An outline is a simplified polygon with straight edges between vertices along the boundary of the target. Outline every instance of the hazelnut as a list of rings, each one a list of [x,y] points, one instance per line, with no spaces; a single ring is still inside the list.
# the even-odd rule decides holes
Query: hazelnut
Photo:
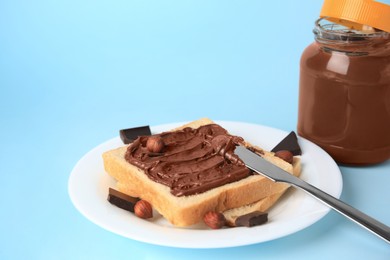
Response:
[[[134,207],[134,211],[135,215],[141,218],[145,219],[152,218],[153,216],[153,212],[151,204],[145,200],[139,200],[135,205]]]
[[[149,151],[153,153],[158,153],[162,152],[162,151],[164,147],[164,143],[161,137],[159,136],[150,136],[147,141],[146,146]]]
[[[226,221],[225,216],[221,213],[213,211],[209,211],[204,215],[203,219],[206,225],[213,229],[219,229],[223,227],[226,223]]]
[[[276,156],[291,164],[293,163],[293,155],[290,151],[286,150],[281,150],[276,152],[275,151],[275,156]]]

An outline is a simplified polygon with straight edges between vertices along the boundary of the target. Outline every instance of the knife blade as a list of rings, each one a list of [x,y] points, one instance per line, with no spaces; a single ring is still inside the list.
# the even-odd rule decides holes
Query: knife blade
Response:
[[[382,223],[351,206],[323,191],[297,177],[296,177],[273,164],[245,147],[240,145],[235,148],[235,153],[245,164],[248,168],[276,182],[284,182],[301,189],[324,203],[351,220],[365,228],[389,243],[390,243],[390,227]]]

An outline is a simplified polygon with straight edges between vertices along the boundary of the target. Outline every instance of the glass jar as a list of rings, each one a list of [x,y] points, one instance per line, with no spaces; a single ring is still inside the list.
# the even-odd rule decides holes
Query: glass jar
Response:
[[[308,46],[303,52],[300,63],[299,104],[297,131],[299,135],[317,144],[330,154],[340,164],[364,165],[382,162],[390,158],[390,33],[379,31],[364,32],[351,30],[341,25],[333,24],[324,19],[318,19],[314,26],[315,42]]]

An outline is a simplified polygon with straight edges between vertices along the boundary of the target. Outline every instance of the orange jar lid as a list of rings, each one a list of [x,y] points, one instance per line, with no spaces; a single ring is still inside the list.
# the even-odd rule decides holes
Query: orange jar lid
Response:
[[[321,11],[320,16],[321,17],[336,23],[358,30],[363,30],[363,26],[368,26],[388,32],[390,32],[390,6],[384,3],[378,2],[371,0],[325,0]]]

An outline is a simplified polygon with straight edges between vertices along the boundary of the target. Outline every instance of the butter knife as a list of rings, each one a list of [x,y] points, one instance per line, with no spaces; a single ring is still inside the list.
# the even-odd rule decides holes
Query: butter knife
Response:
[[[321,190],[297,177],[296,177],[285,171],[253,152],[243,146],[236,146],[235,152],[248,168],[276,182],[282,182],[290,184],[303,190],[321,201],[338,212],[365,228],[386,241],[386,242],[390,243],[390,227],[389,227],[338,199]]]

